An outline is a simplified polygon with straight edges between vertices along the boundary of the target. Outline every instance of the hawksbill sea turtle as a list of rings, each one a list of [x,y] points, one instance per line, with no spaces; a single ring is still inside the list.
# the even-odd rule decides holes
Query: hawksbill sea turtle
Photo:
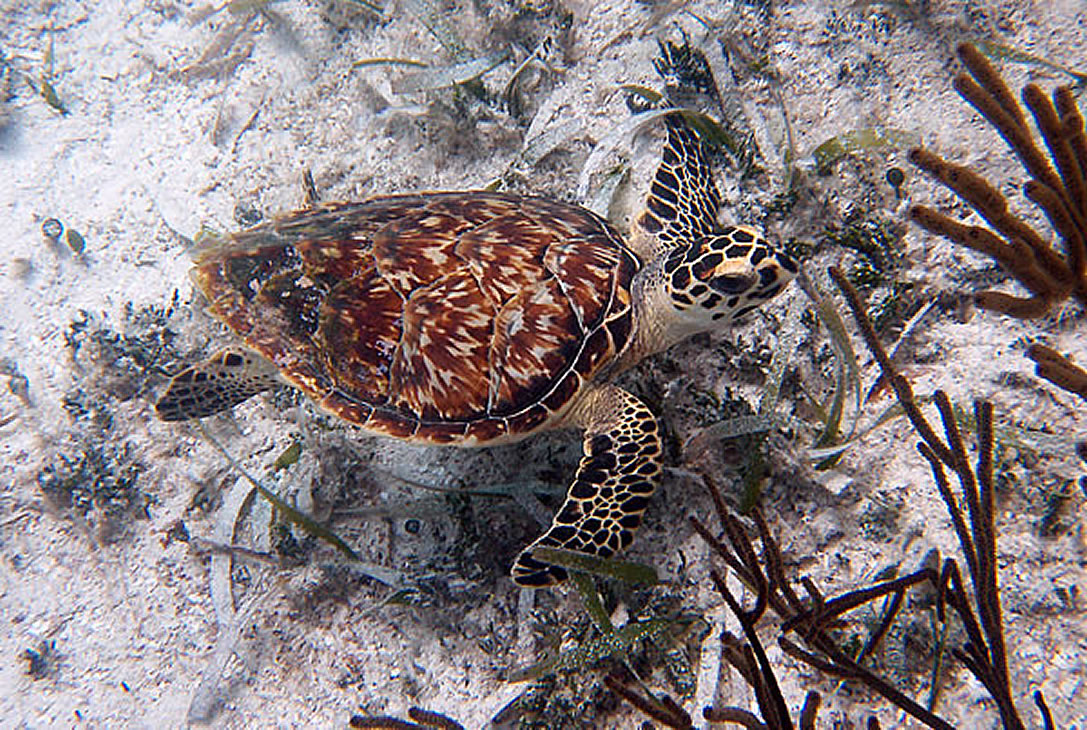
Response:
[[[661,474],[661,442],[656,418],[643,402],[611,382],[616,374],[698,332],[719,331],[779,293],[797,273],[797,264],[750,227],[718,225],[719,195],[700,139],[677,114],[666,117],[667,140],[644,207],[626,241],[604,218],[576,205],[543,198],[481,191],[404,194],[351,203],[331,203],[295,212],[231,236],[197,255],[192,277],[209,302],[209,310],[243,342],[177,374],[155,406],[161,419],[172,421],[208,416],[283,382],[300,390],[324,410],[370,432],[416,443],[473,446],[509,443],[552,428],[582,429],[584,454],[564,502],[548,530],[517,557],[510,574],[521,587],[544,587],[566,579],[567,570],[534,557],[534,547],[549,546],[609,558],[630,544]]]

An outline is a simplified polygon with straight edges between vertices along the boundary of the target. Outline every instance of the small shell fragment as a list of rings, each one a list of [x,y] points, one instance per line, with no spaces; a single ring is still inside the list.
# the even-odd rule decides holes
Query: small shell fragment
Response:
[[[60,237],[64,231],[64,226],[60,221],[54,218],[47,218],[42,224],[41,228],[43,236],[48,240],[54,242],[58,242]]]
[[[70,228],[65,231],[65,241],[72,252],[78,255],[84,253],[86,245],[84,238],[75,230]]]

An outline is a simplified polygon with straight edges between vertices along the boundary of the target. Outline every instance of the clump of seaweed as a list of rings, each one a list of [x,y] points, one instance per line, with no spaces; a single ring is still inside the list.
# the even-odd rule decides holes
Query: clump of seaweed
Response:
[[[901,265],[903,257],[902,240],[905,231],[900,223],[876,214],[866,213],[860,208],[854,208],[839,227],[829,228],[825,231],[825,239],[828,243],[852,250],[864,257],[870,269],[874,269],[874,280],[870,282],[856,272],[852,278],[862,285],[881,283],[893,270]]]
[[[1036,84],[1028,84],[1022,92],[1023,100],[1033,117],[1049,155],[1043,153],[1027,123],[1026,116],[999,73],[977,48],[965,42],[956,49],[968,72],[957,75],[953,87],[1000,133],[1031,178],[1023,187],[1024,194],[1045,214],[1061,242],[1060,249],[1011,210],[1003,193],[970,168],[947,161],[927,149],[915,148],[909,154],[909,160],[954,192],[986,221],[989,227],[965,224],[929,207],[917,204],[910,209],[910,217],[928,231],[991,257],[1018,281],[1029,295],[1017,296],[995,291],[983,291],[974,296],[978,307],[1022,319],[1041,318],[1070,297],[1087,306],[1087,136],[1084,132],[1084,121],[1071,86],[1057,87],[1051,101]],[[1087,399],[1087,373],[1051,348],[1034,347],[1027,354],[1038,364],[1037,373],[1056,385]]]
[[[849,271],[849,279],[862,290],[874,292],[872,317],[878,330],[882,332],[906,319],[915,305],[914,298],[911,294],[912,284],[900,276],[904,260],[903,242],[905,227],[902,223],[857,205],[838,226],[828,226],[823,233],[823,242],[856,252],[857,256]]]
[[[27,663],[26,674],[35,680],[55,676],[61,663],[61,658],[56,648],[56,640],[44,639],[34,648],[28,648],[23,651],[22,658]]]
[[[658,41],[659,54],[653,59],[653,66],[665,85],[668,104],[678,108],[692,108],[698,95],[708,97],[720,113],[720,121],[708,117],[687,115],[687,120],[707,142],[711,153],[726,154],[743,176],[755,174],[761,155],[753,131],[745,128],[747,123],[742,110],[727,104],[721,94],[709,63],[704,53],[692,43],[684,32],[681,44],[670,40]]]
[[[152,305],[138,309],[130,302],[124,306],[119,329],[110,323],[105,315],[97,315],[83,310],[73,319],[64,335],[66,344],[77,368],[86,376],[83,380],[84,389],[100,391],[112,398],[122,401],[147,394],[176,362],[184,361],[191,353],[182,352],[177,347],[173,318],[178,308],[179,294],[176,289],[171,300],[167,305]]]
[[[676,43],[670,40],[658,41],[659,55],[652,60],[654,68],[669,88],[681,93],[694,92],[710,95],[721,106],[720,94],[709,64],[704,54],[690,43],[690,39],[684,34],[682,43]]]
[[[71,432],[58,442],[55,453],[37,473],[37,485],[53,504],[90,528],[96,539],[107,544],[123,537],[134,519],[146,519],[154,497],[141,489],[140,476],[146,467],[134,456],[134,450],[115,433],[117,406],[147,394],[164,374],[164,367],[184,356],[176,347],[172,319],[179,300],[176,291],[173,300],[165,306],[134,307],[130,302],[124,309],[120,326],[116,329],[106,316],[80,311],[63,336],[80,377],[78,385],[63,395],[61,404],[71,420]],[[29,403],[29,387],[14,362],[0,362],[0,372],[12,377],[10,388],[19,383],[16,394]]]
[[[103,542],[110,542],[120,538],[133,518],[146,519],[153,497],[139,488],[139,476],[144,467],[133,458],[127,445],[113,446],[95,439],[78,442],[56,456],[55,460],[41,469],[37,476],[38,485],[46,496],[60,508],[69,509],[93,528],[97,538]]]
[[[707,629],[705,622],[696,616],[680,612],[673,596],[655,591],[648,606],[622,625],[614,625],[591,576],[572,567],[571,574],[587,615],[570,624],[561,626],[553,622],[541,623],[538,630],[549,644],[560,644],[565,647],[535,664],[512,673],[509,681],[532,681],[519,703],[521,728],[585,727],[602,713],[615,708],[615,695],[628,698],[636,707],[649,707],[666,716],[687,716],[667,695],[656,696],[647,685],[662,682],[683,699],[694,694],[695,684],[690,664],[692,654]],[[654,670],[661,667],[665,670],[662,677]],[[631,687],[640,686],[644,694]]]

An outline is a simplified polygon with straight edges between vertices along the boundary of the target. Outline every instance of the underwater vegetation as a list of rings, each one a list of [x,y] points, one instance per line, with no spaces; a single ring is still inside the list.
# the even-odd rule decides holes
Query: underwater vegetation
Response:
[[[995,186],[967,167],[951,163],[923,147],[910,150],[909,160],[951,190],[983,218],[989,226],[967,225],[927,206],[915,205],[910,210],[910,218],[928,231],[993,258],[1028,292],[1028,297],[984,290],[973,297],[979,307],[1021,319],[1039,319],[1070,297],[1087,306],[1087,142],[1083,119],[1072,86],[1057,87],[1051,101],[1036,84],[1026,85],[1021,95],[1040,132],[1048,154],[1042,151],[1027,123],[1024,111],[994,67],[974,45],[961,44],[956,51],[969,72],[958,75],[953,84],[960,95],[976,109],[1003,138],[1031,178],[1023,187],[1024,195],[1042,211],[1062,244],[1058,247],[1010,210],[1007,199]],[[1035,343],[1026,352],[1037,364],[1038,375],[1087,401],[1087,372],[1060,353],[1044,345]]]
[[[511,724],[522,727],[588,727],[620,712],[645,714],[645,726],[689,728],[707,721],[753,728],[815,727],[845,682],[860,726],[880,727],[875,715],[897,717],[896,707],[927,727],[951,727],[939,694],[969,673],[984,687],[985,720],[1006,727],[1055,726],[1043,696],[1015,696],[1016,646],[1007,643],[996,561],[1001,470],[1000,412],[982,399],[966,415],[943,394],[914,393],[885,337],[913,313],[903,245],[907,221],[865,200],[840,218],[788,241],[806,261],[818,253],[853,257],[834,275],[895,400],[885,419],[907,419],[953,526],[960,547],[898,571],[896,567],[851,590],[818,585],[799,575],[807,555],[788,554],[761,494],[784,480],[775,451],[786,437],[795,445],[825,422],[817,444],[828,453],[817,469],[833,471],[837,456],[856,444],[842,411],[858,367],[845,330],[825,321],[837,306],[831,296],[805,310],[803,328],[833,330],[839,339],[815,357],[840,383],[826,401],[788,359],[807,346],[797,314],[795,341],[722,343],[715,356],[767,391],[757,411],[738,394],[704,391],[646,370],[652,406],[704,424],[727,419],[736,436],[716,430],[721,446],[749,459],[739,470],[747,493],[738,499],[724,474],[710,470],[690,479],[708,512],[690,521],[717,564],[712,575],[659,585],[651,567],[618,561],[578,562],[575,555],[547,555],[573,572],[576,585],[561,618],[549,602],[528,620],[543,660],[505,677],[526,681]],[[837,168],[874,166],[874,179],[899,200],[909,191],[903,170],[871,161],[918,143],[919,135],[880,125],[842,131],[810,152],[812,178],[796,172],[796,150],[762,144],[733,78],[716,78],[705,46],[687,36],[659,41],[652,63],[663,89],[626,83],[618,88],[632,111],[594,140],[579,118],[566,119],[529,140],[528,127],[548,90],[563,82],[576,24],[558,3],[509,3],[514,19],[480,43],[459,31],[449,3],[417,0],[400,3],[324,2],[361,15],[343,23],[388,23],[393,13],[410,13],[443,43],[438,59],[361,57],[349,73],[360,76],[376,65],[390,70],[394,94],[415,95],[398,113],[454,154],[477,155],[479,129],[494,129],[523,146],[507,169],[490,170],[495,188],[537,186],[545,171],[583,160],[584,197],[607,214],[633,172],[623,148],[668,105],[680,107],[737,182],[732,211],[770,224],[787,221]],[[959,49],[968,71],[955,85],[1005,139],[1033,178],[1026,191],[1058,233],[1056,239],[1009,212],[1006,187],[920,148],[909,159],[953,191],[986,222],[972,227],[946,211],[915,205],[909,216],[928,231],[988,256],[1018,281],[1027,296],[982,291],[977,305],[1004,315],[1040,321],[1070,302],[1084,302],[1087,147],[1074,90],[1028,94],[1025,111],[981,52]],[[330,461],[328,446],[305,432],[265,464],[269,473],[235,488],[237,495],[273,483],[286,494],[269,491],[271,548],[266,554],[229,541],[213,545],[179,519],[166,537],[184,541],[237,591],[238,609],[219,622],[219,638],[189,719],[209,719],[222,710],[205,699],[235,692],[222,666],[262,610],[261,586],[240,581],[245,561],[270,564],[280,579],[308,568],[341,577],[321,584],[334,601],[372,587],[376,611],[390,608],[424,616],[449,598],[426,582],[443,571],[481,595],[492,587],[453,557],[395,565],[362,563],[354,532],[341,538],[325,523],[348,521],[338,507],[311,518],[287,494],[314,460]],[[124,444],[108,444],[108,432],[124,401],[146,400],[178,362],[191,359],[168,316],[127,312],[122,326],[81,315],[66,334],[73,361],[91,374],[63,397],[72,425],[92,435],[67,441],[38,475],[38,487],[56,504],[109,539],[143,527],[147,511],[157,512],[146,464]],[[271,0],[230,0],[191,12],[191,23],[213,25],[212,40],[173,76],[194,85],[236,74],[270,36],[289,41],[294,29]],[[719,701],[691,719],[699,645],[708,633],[706,601],[692,611],[695,594],[734,616],[741,629],[720,632],[718,652],[757,701],[747,710]],[[1027,350],[1041,377],[1087,401],[1087,371],[1053,347],[1035,341]],[[525,484],[429,498],[424,507],[479,520],[469,502],[534,502]],[[727,62],[766,82],[767,97],[776,93],[773,51],[734,34]],[[414,706],[404,716],[354,715],[350,727],[433,729],[464,727],[451,716]],[[79,94],[59,86],[49,69],[34,67],[32,89],[57,117],[78,111]],[[17,656],[34,679],[63,673],[64,656],[45,640]],[[500,558],[492,533],[459,525],[454,554],[477,550],[490,573]],[[1045,536],[1068,529],[1061,515],[1081,499],[1074,482],[1058,488],[1038,531]],[[232,528],[253,518],[222,489],[224,466],[201,487],[225,504],[215,519]],[[41,226],[46,241],[80,255],[87,244],[71,226],[51,218]],[[371,478],[366,453],[345,450],[344,464],[328,472],[363,474],[342,482],[345,493]],[[388,524],[409,534],[427,530],[429,516],[406,499],[386,511],[413,515]],[[806,685],[822,682],[798,709],[782,688],[798,663]],[[519,661],[499,627],[486,638],[497,667]],[[29,402],[30,390],[16,363],[0,364],[10,390]],[[771,405],[805,397],[814,404],[798,416],[777,418]],[[247,129],[252,143],[264,98],[251,117],[234,121],[234,148]],[[17,69],[0,58],[0,129],[4,94]],[[733,3],[769,24],[770,2]],[[314,535],[341,549],[324,566]],[[238,204],[237,224],[251,226],[263,215]],[[683,453],[682,427],[669,425],[673,456]],[[319,199],[317,184],[306,170],[307,208]],[[328,433],[330,425],[309,413],[306,428]],[[228,125],[217,119],[213,139],[229,142]],[[891,505],[884,534],[895,533],[898,507]],[[857,3],[862,6],[915,8],[925,3]],[[720,40],[722,22],[696,18]],[[661,370],[678,374],[687,363],[669,361]],[[680,3],[643,3],[665,13]],[[877,62],[850,73],[882,73]],[[774,662],[777,645],[792,667]],[[1029,115],[1043,132],[1039,140],[1030,130]],[[352,691],[366,693],[361,671]],[[683,510],[659,519],[684,520]],[[773,201],[758,198],[769,186]]]

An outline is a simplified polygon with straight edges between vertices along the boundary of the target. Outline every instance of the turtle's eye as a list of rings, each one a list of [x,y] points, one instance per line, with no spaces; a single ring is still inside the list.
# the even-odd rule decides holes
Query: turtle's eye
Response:
[[[709,283],[717,291],[726,294],[740,294],[752,288],[757,283],[757,275],[736,273],[734,274],[725,274],[712,278]]]

